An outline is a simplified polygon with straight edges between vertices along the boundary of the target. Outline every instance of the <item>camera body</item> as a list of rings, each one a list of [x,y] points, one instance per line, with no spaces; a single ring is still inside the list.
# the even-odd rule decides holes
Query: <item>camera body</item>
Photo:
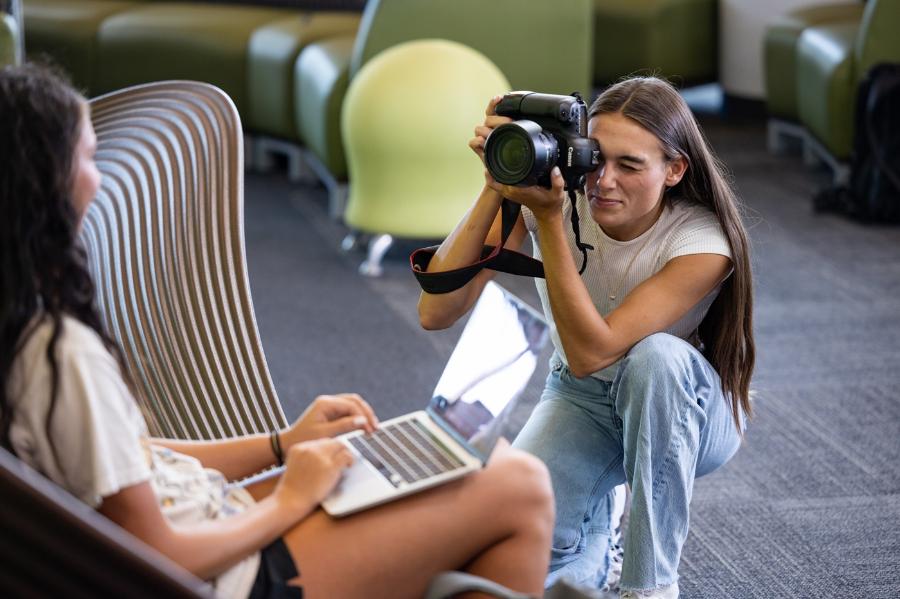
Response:
[[[600,154],[597,142],[587,136],[587,109],[584,102],[577,94],[568,96],[519,91],[506,94],[496,106],[496,114],[514,119],[512,123],[502,125],[493,130],[485,142],[484,151],[486,167],[495,180],[506,185],[526,186],[537,185],[551,188],[550,171],[558,165],[568,188],[583,185],[583,177],[598,167]]]

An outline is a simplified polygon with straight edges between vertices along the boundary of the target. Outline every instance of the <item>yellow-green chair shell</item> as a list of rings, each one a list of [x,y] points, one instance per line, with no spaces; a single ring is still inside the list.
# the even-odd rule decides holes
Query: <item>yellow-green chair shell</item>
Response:
[[[352,228],[367,233],[383,233],[406,238],[441,238],[449,233],[475,199],[484,183],[484,166],[467,145],[476,125],[483,120],[485,107],[492,96],[510,91],[507,79],[493,63],[480,53],[464,45],[446,40],[431,39],[406,42],[384,51],[366,63],[352,80],[342,110],[342,131],[348,159],[350,187],[344,222]]]

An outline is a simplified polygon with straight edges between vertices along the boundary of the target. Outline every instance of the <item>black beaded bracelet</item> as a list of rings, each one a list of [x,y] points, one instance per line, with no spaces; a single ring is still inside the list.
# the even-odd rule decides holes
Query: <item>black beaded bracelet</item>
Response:
[[[283,466],[284,462],[284,458],[283,453],[281,446],[279,432],[278,430],[273,430],[270,434],[270,442],[273,453],[275,455],[277,464],[279,466]]]

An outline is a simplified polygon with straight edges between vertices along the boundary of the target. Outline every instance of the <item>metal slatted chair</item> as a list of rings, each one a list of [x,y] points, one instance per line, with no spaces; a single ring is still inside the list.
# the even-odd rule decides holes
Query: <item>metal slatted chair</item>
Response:
[[[182,81],[150,83],[114,92],[91,100],[92,118],[98,138],[97,164],[103,176],[100,192],[85,217],[82,235],[97,288],[98,302],[107,327],[123,351],[124,361],[152,435],[188,439],[211,439],[268,431],[287,424],[267,367],[254,316],[245,261],[243,223],[243,156],[241,123],[234,105],[224,92],[206,83]]]
[[[119,346],[152,435],[186,439],[220,438],[270,430],[287,424],[270,377],[256,327],[246,268],[243,228],[243,155],[240,119],[232,101],[219,88],[200,82],[171,81],[146,84],[106,94],[91,101],[92,119],[98,139],[96,162],[103,176],[100,191],[85,216],[82,233],[104,323]],[[46,555],[44,547],[59,545],[63,549],[56,578],[71,590],[70,580],[89,580],[98,594],[187,597],[209,596],[209,587],[171,567],[168,562],[0,449],[0,492],[34,508],[17,521],[26,523],[10,541],[0,534],[0,557],[24,548],[35,550],[28,555]],[[524,597],[483,579],[451,573],[436,578],[428,598],[450,597],[465,590],[479,590],[509,599]],[[0,576],[0,589],[7,583],[29,592],[41,587],[24,576]],[[55,535],[57,521],[66,539],[89,544],[79,563],[71,561],[76,550]],[[120,568],[124,576],[106,577],[101,563]],[[37,565],[36,569],[50,577],[54,568]],[[7,531],[7,518],[0,518],[1,529]]]

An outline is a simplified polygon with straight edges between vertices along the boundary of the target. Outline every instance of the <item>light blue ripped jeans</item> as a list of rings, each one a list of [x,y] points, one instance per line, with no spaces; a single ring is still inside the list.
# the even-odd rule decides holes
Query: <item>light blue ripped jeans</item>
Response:
[[[690,344],[672,335],[658,333],[641,340],[620,362],[616,377],[610,382],[590,377],[575,378],[555,353],[542,398],[513,444],[541,458],[549,468],[556,499],[556,517],[548,586],[561,577],[581,585],[601,586],[606,580],[613,488],[627,481],[631,486],[631,509],[623,543],[625,551],[620,588],[650,590],[676,582],[681,550],[688,532],[689,508],[694,479],[720,467],[735,454],[741,441],[716,372],[702,354]]]

